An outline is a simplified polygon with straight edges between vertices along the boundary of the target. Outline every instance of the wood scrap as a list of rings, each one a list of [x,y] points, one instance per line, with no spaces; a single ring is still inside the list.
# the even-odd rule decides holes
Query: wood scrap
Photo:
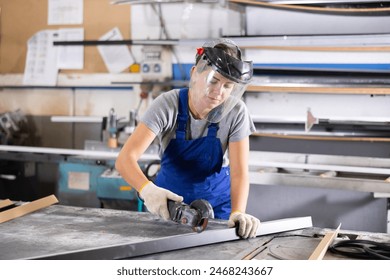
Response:
[[[242,258],[242,260],[250,260],[254,258],[268,247],[265,246],[261,246],[256,248],[255,249]]]
[[[4,211],[0,213],[0,223],[1,223],[12,220],[12,219],[23,216],[54,204],[58,202],[57,198],[53,195],[51,195],[46,197],[36,200],[24,204],[8,210]]]
[[[11,200],[7,199],[3,200],[1,200],[0,203],[0,209],[3,208],[13,205],[13,202]]]
[[[341,224],[340,224],[337,229],[333,232],[326,233],[324,237],[316,248],[313,252],[309,258],[309,260],[322,260],[326,253],[329,247],[335,238],[337,237]]]

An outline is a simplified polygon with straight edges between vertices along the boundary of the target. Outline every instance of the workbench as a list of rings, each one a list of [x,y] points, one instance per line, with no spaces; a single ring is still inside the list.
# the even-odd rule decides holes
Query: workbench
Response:
[[[315,218],[313,224],[319,227],[336,227],[341,221],[344,227],[349,229],[390,233],[390,189],[388,179],[390,175],[390,159],[365,157],[254,151],[250,151],[248,164],[251,189],[247,210],[256,215],[263,215],[263,219],[273,220],[286,213],[295,216],[310,215]],[[0,178],[10,178],[0,180],[0,193],[4,193],[2,198],[6,198],[29,201],[55,192],[62,205],[86,207],[101,207],[128,210],[142,210],[142,205],[135,198],[135,193],[113,168],[120,148],[103,150],[102,143],[89,140],[85,150],[0,145],[0,163],[6,164],[9,162],[20,161],[26,163],[13,171],[0,173]],[[147,153],[142,155],[139,161],[141,169],[146,172],[152,164],[159,159],[156,149],[154,147]],[[323,210],[331,206],[331,214]],[[113,176],[105,176],[106,171],[112,172]],[[155,164],[150,170],[156,170],[159,164]],[[59,176],[53,176],[57,171]]]
[[[200,236],[206,232],[194,233],[190,227],[163,220],[146,212],[139,212],[97,208],[88,208],[58,205],[53,205],[48,207],[15,219],[0,224],[0,259],[5,260],[28,259],[35,259],[44,256],[105,246],[115,246],[120,244],[137,243],[175,236],[191,234]],[[139,256],[133,259],[173,260],[234,260],[247,259],[251,252],[259,252],[250,259],[267,259],[271,260],[282,259],[307,260],[310,255],[320,242],[324,234],[332,230],[311,227],[297,230],[266,235],[251,239],[241,239],[202,246],[193,246],[183,249]],[[390,242],[390,235],[382,233],[356,232],[341,230],[338,239],[357,237],[384,242]],[[219,220],[211,220],[206,231],[227,229],[227,221]],[[337,256],[328,252],[323,259],[342,259],[345,257]]]

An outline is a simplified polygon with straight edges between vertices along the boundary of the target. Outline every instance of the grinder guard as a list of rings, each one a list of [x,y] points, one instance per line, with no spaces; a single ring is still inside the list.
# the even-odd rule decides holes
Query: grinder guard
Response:
[[[171,220],[180,224],[189,225],[196,232],[202,232],[207,226],[209,218],[214,218],[214,212],[212,207],[208,201],[203,199],[193,201],[190,205],[180,202],[176,202],[168,199],[168,208],[170,215]]]

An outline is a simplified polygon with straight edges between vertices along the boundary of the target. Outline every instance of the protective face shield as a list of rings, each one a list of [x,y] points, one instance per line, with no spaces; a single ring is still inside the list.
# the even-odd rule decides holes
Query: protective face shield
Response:
[[[252,62],[241,61],[229,55],[224,50],[209,47],[205,47],[197,50],[201,56],[191,77],[190,86],[190,108],[196,111],[197,115],[201,118],[213,123],[218,123],[225,117],[240,100],[248,85],[252,77],[253,71]]]

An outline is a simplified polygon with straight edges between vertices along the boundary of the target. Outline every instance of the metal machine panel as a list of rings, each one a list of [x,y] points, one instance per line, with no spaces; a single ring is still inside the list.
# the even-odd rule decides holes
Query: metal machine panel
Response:
[[[75,157],[70,159],[71,162],[59,162],[58,196],[61,204],[74,206],[95,207],[101,207],[128,210],[143,211],[143,202],[138,199],[137,192],[134,188],[130,187],[127,183],[112,166],[114,166],[113,160],[101,161],[87,160]]]

